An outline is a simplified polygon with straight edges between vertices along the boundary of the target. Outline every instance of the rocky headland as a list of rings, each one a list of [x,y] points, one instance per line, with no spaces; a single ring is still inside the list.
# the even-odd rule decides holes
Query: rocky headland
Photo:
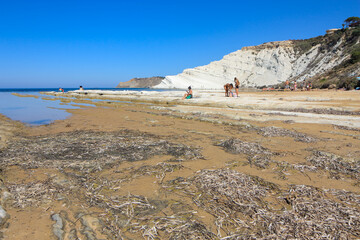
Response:
[[[148,88],[152,87],[161,83],[161,81],[166,77],[162,77],[158,76],[157,77],[143,78],[134,78],[126,82],[121,82],[115,87],[118,88]]]
[[[313,83],[313,87],[326,88],[333,84],[339,88],[345,85],[339,81],[352,81],[356,76],[360,76],[360,64],[358,55],[360,50],[360,27],[348,29],[341,29],[330,31],[325,35],[303,40],[295,40],[279,41],[266,43],[256,46],[244,47],[240,50],[231,53],[225,56],[221,60],[212,62],[208,65],[187,69],[178,75],[168,76],[162,79],[158,78],[133,79],[128,82],[119,84],[118,87],[139,87],[172,88],[185,89],[190,85],[195,89],[222,89],[224,84],[228,82],[233,82],[235,76],[238,78],[242,87],[256,87],[274,85],[279,84],[287,80],[294,81],[301,81],[305,80]]]

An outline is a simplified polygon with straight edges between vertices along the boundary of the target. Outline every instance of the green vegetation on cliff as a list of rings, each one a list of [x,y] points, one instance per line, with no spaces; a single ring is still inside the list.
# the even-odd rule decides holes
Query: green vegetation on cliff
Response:
[[[360,82],[355,78],[359,76],[360,62],[360,18],[356,17],[352,17],[345,20],[342,29],[330,31],[325,35],[303,40],[294,40],[293,42],[298,54],[306,54],[312,47],[320,45],[319,49],[319,53],[325,53],[330,51],[334,51],[333,48],[336,45],[340,46],[341,52],[339,52],[345,59],[342,63],[327,71],[321,74],[316,75],[310,79],[306,79],[307,82],[311,82],[313,87],[322,89],[327,88],[342,88],[350,90],[360,86]],[[277,85],[283,87],[284,84]]]

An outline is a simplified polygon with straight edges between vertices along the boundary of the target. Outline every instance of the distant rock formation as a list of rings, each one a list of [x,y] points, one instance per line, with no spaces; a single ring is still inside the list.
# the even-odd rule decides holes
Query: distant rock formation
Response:
[[[158,76],[157,77],[143,78],[134,78],[126,82],[122,82],[118,84],[116,88],[148,88],[152,87],[161,83],[161,81],[166,77],[162,77]]]
[[[196,89],[222,89],[224,84],[228,82],[232,82],[236,76],[243,87],[257,87],[267,85],[272,85],[289,80],[293,80],[300,81],[314,77],[318,77],[330,71],[336,67],[349,61],[352,49],[359,45],[359,34],[352,30],[346,30],[338,30],[326,35],[304,40],[293,40],[265,43],[258,46],[246,47],[225,56],[219,61],[214,61],[207,65],[184,70],[182,73],[172,76],[167,76],[157,85],[153,88],[186,88],[190,85]],[[359,70],[354,71],[346,71],[348,75],[354,75],[359,74]]]

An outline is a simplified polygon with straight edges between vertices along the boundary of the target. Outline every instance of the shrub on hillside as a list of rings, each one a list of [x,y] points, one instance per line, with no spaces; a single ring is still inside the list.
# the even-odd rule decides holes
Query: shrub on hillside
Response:
[[[347,90],[351,90],[354,89],[360,85],[358,79],[357,81],[356,77],[345,77],[341,79],[340,79],[337,84],[338,89],[339,88],[343,88]]]
[[[338,42],[341,38],[343,34],[344,33],[340,30],[339,30],[335,32],[334,33],[327,36],[326,43],[326,48],[328,48],[332,47],[338,43]]]
[[[324,82],[321,86],[320,84],[320,89],[328,89],[330,85],[327,81],[325,84]]]
[[[351,56],[350,61],[352,64],[356,63],[360,61],[360,45],[359,45],[351,52]]]
[[[360,36],[360,27],[357,28],[352,31],[352,37],[356,37]]]
[[[297,40],[293,43],[295,43],[295,47],[302,53],[306,52],[312,48],[312,47],[318,45],[316,44],[320,44],[323,40],[323,36],[318,36],[318,37],[302,40]]]
[[[335,84],[337,80],[333,79],[321,78],[323,79],[319,79],[312,81],[313,88],[321,89],[325,89],[330,88],[330,86]]]

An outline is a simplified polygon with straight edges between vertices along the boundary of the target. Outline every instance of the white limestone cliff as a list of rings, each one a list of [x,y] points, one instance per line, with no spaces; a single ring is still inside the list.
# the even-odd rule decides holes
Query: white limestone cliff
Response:
[[[236,76],[243,87],[252,87],[276,84],[290,79],[300,81],[326,71],[346,60],[349,56],[343,53],[341,40],[332,47],[324,49],[320,44],[314,46],[309,50],[303,53],[296,47],[294,41],[290,41],[272,42],[252,47],[245,47],[237,51],[224,56],[221,60],[212,62],[207,65],[184,70],[181,74],[170,76],[166,76],[164,80],[153,88],[187,88],[189,85],[196,89],[222,89],[224,84],[232,82]]]

